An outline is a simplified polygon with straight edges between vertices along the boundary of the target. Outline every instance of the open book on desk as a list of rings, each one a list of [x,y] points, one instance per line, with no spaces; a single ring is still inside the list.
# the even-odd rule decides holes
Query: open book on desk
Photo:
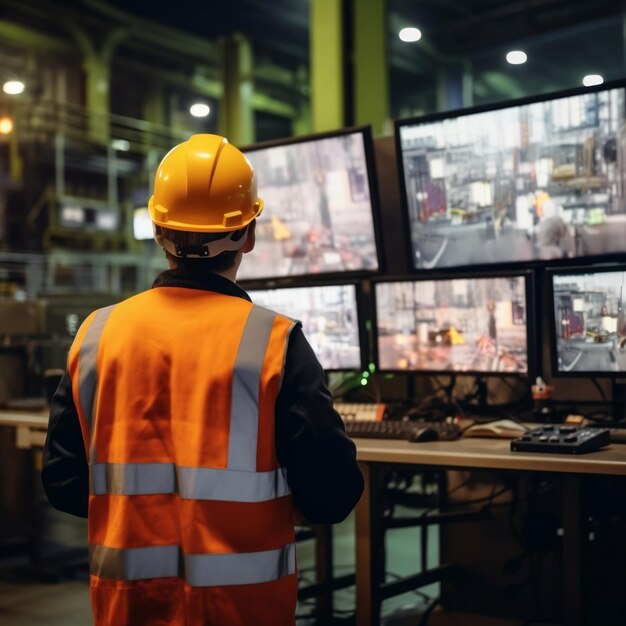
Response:
[[[525,426],[511,419],[500,419],[482,423],[477,423],[471,426],[464,431],[464,437],[514,439],[519,437],[525,433],[527,429]]]

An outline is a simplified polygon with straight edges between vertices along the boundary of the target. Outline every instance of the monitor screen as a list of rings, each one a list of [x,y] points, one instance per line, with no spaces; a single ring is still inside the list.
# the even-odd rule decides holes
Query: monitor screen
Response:
[[[354,284],[296,287],[262,290],[248,290],[250,297],[257,304],[276,311],[301,322],[304,333],[325,370],[356,370],[362,367],[361,347],[357,308],[356,288]]]
[[[626,320],[623,307],[624,288],[626,266],[600,269],[590,268],[568,271],[555,271],[550,274],[553,306],[551,319],[552,327],[551,334],[553,374],[621,375],[626,374]]]
[[[240,270],[239,279],[272,278],[370,271],[379,269],[374,225],[375,213],[375,199],[372,138],[368,127],[258,146],[243,150],[255,169],[258,181],[258,193],[266,205],[257,223],[255,249],[248,255]]]
[[[438,372],[497,373],[528,373],[528,367],[527,278],[523,274],[497,277],[447,278],[428,280],[403,280],[375,283],[377,358],[379,369]]]
[[[624,130],[626,98],[625,87],[615,84],[511,103],[397,121],[395,126],[402,194],[411,239],[412,267],[426,269],[603,256],[621,252],[626,238],[626,135]]]

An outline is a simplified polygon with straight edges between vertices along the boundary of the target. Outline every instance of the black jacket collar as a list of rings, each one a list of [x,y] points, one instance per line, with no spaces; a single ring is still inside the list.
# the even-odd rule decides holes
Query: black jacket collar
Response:
[[[238,297],[251,301],[249,295],[239,286],[223,276],[214,273],[190,274],[175,269],[161,272],[156,278],[152,286],[153,288],[160,287],[176,287],[205,290],[217,292],[226,295]]]

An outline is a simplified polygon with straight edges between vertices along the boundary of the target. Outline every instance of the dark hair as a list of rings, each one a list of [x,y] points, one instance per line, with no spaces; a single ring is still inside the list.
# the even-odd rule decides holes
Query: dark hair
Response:
[[[237,253],[237,251],[225,251],[214,257],[202,258],[191,258],[177,257],[165,251],[167,259],[179,269],[189,274],[226,271],[233,267]],[[203,233],[172,230],[155,224],[155,233],[171,241],[178,247],[197,247],[209,242],[221,239],[232,233]],[[236,241],[246,234],[246,227],[233,234],[232,239]]]

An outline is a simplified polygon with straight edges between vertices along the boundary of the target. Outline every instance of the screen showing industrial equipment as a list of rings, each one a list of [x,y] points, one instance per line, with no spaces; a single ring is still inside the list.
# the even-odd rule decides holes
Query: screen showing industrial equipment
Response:
[[[360,336],[357,311],[356,288],[354,284],[346,284],[247,291],[255,304],[269,308],[301,322],[304,333],[325,370],[351,370],[360,369],[362,365]]]
[[[403,200],[409,220],[413,268],[422,269],[602,256],[621,252],[626,238],[626,160],[625,87],[604,85],[601,89],[556,94],[546,98],[478,111],[465,111],[397,121],[395,126]]]
[[[372,139],[369,127],[277,143],[243,150],[257,174],[259,195],[264,201],[265,208],[258,220],[256,230],[256,246],[240,269],[239,279],[274,278],[292,276],[315,275],[378,270],[378,260],[374,226],[375,200]]]
[[[552,344],[553,372],[557,374],[624,375],[626,371],[626,322],[623,300],[626,295],[624,284],[626,277],[626,267],[597,269],[588,268],[583,270],[551,273],[551,280],[553,299],[553,326],[551,334]]]
[[[412,371],[523,374],[528,372],[528,339],[526,278],[522,274],[498,277],[480,278],[447,278],[431,280],[408,280],[376,283],[375,287],[378,366],[381,370],[407,370]]]

